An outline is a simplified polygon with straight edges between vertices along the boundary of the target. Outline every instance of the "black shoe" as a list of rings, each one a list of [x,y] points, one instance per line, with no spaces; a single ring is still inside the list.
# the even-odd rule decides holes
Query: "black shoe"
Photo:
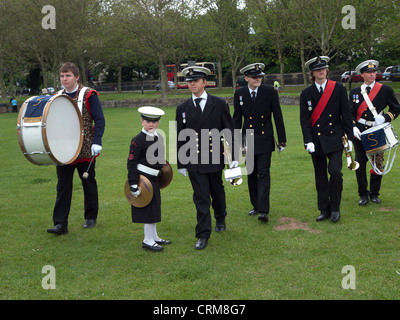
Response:
[[[340,212],[339,210],[337,211],[332,211],[331,214],[331,220],[332,222],[336,222],[340,219],[341,215],[340,216]]]
[[[142,248],[146,249],[151,251],[158,252],[163,250],[163,247],[156,243],[152,244],[154,245],[149,245],[143,242],[142,243]]]
[[[329,218],[330,217],[330,213],[326,211],[322,211],[320,215],[317,217],[316,221],[323,221]]]
[[[360,206],[365,206],[369,201],[368,196],[360,196],[360,199],[358,203]]]
[[[47,232],[50,233],[60,235],[69,233],[68,232],[68,228],[63,226],[62,224],[58,224],[51,228],[52,229],[47,229]]]
[[[226,224],[224,223],[220,224],[218,224],[215,226],[215,230],[216,232],[220,232],[226,230]]]
[[[92,220],[88,219],[86,221],[85,219],[85,224],[82,226],[85,228],[93,228],[96,224],[96,220]]]
[[[269,219],[268,214],[268,213],[263,212],[261,213],[260,214],[258,218],[258,220],[266,222],[268,222]]]
[[[157,244],[162,245],[167,245],[171,244],[171,241],[162,239],[158,240],[160,241],[155,241]]]
[[[257,214],[257,210],[253,208],[248,214],[248,215],[253,216],[251,215],[256,215]]]
[[[208,240],[209,239],[203,238],[199,238],[195,245],[195,249],[197,250],[201,250],[205,248],[207,244]]]
[[[381,202],[381,200],[377,197],[379,196],[373,195],[375,196],[370,196],[371,201],[376,204],[380,204]]]

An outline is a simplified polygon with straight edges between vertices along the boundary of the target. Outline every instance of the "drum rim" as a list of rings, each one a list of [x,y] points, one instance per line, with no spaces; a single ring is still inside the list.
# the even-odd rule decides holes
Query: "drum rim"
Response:
[[[76,103],[72,98],[67,95],[63,94],[59,94],[54,96],[49,99],[44,108],[42,119],[42,124],[47,124],[47,118],[50,106],[52,102],[56,99],[61,97],[66,98],[72,103],[78,115],[79,122],[81,134],[80,137],[79,145],[75,154],[71,159],[71,160],[65,163],[62,163],[56,159],[51,151],[48,140],[45,126],[42,127],[43,142],[46,150],[49,154],[50,158],[57,164],[64,165],[68,165],[74,162],[77,158],[81,151],[82,146],[83,142],[83,120],[79,109]]]
[[[22,115],[25,114],[27,104],[32,100],[39,96],[33,96],[25,101],[22,105],[19,112],[17,123],[17,127],[18,141],[21,149],[26,159],[32,163],[36,165],[41,165],[41,164],[33,160],[27,153],[27,151],[25,145],[23,141],[21,127],[22,119]]]

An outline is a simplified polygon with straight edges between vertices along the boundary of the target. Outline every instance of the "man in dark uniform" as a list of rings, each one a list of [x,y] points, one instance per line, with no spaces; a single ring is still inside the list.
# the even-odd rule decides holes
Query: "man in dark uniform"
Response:
[[[234,112],[233,119],[235,129],[242,129],[243,136],[248,138],[247,148],[253,141],[254,147],[246,149],[250,152],[247,155],[246,162],[248,173],[248,185],[251,203],[253,208],[249,213],[249,215],[259,214],[258,220],[268,221],[268,215],[270,208],[270,173],[271,155],[275,148],[275,144],[272,120],[273,115],[279,143],[278,148],[279,153],[286,145],[286,136],[283,118],[277,91],[273,87],[262,84],[264,64],[260,63],[254,63],[241,69],[240,72],[244,73],[248,86],[237,89],[234,96]],[[250,168],[249,162],[254,167]],[[242,116],[244,120],[242,127]]]
[[[313,163],[315,175],[315,180],[318,198],[318,208],[321,212],[316,221],[322,221],[330,217],[333,222],[337,222],[340,218],[340,211],[341,195],[343,187],[342,168],[342,161],[343,147],[342,138],[346,132],[349,141],[353,140],[353,124],[348,102],[346,89],[342,83],[337,83],[327,79],[329,74],[328,65],[329,57],[324,56],[311,59],[306,64],[310,71],[311,85],[302,91],[300,98],[300,120],[305,148],[311,155]],[[328,171],[331,177],[328,180]]]
[[[381,84],[375,81],[376,77],[376,71],[379,64],[377,60],[367,60],[358,65],[356,69],[357,73],[361,73],[364,83],[362,86],[354,88],[350,92],[349,97],[353,119],[357,126],[360,132],[362,132],[374,126],[390,122],[397,118],[400,112],[400,106],[398,101],[395,96],[392,88]],[[371,168],[370,183],[370,190],[368,190],[368,185],[366,169],[366,164],[368,161],[362,142],[356,139],[354,143],[355,151],[355,160],[361,165],[356,172],[358,187],[358,192],[360,197],[359,201],[359,205],[366,205],[370,198],[372,202],[379,204],[382,201],[378,198],[381,185],[382,175],[377,174]],[[375,116],[368,107],[363,95],[364,89],[376,111]],[[389,111],[383,115],[383,110],[389,105]]]
[[[195,249],[204,249],[211,234],[211,222],[210,205],[212,205],[216,222],[215,232],[226,230],[225,216],[227,215],[226,208],[225,192],[222,180],[222,171],[224,167],[224,161],[223,148],[221,140],[221,133],[224,129],[224,137],[233,136],[233,123],[228,104],[220,98],[207,94],[205,88],[207,83],[206,76],[210,74],[210,70],[203,67],[187,67],[182,72],[188,82],[189,88],[193,96],[178,106],[176,112],[178,172],[185,176],[188,172],[193,190],[193,199],[196,207],[197,215],[196,235],[197,241]],[[237,162],[232,162],[232,166],[237,166]]]

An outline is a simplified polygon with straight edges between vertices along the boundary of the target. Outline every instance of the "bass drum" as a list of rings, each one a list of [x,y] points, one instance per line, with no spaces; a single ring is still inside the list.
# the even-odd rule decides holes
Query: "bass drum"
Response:
[[[74,100],[66,95],[56,95],[54,96],[38,96],[32,97],[24,102],[19,113],[17,125],[18,139],[21,150],[27,159],[35,165],[65,165],[70,164],[76,160],[82,148],[83,136],[83,122],[81,114]]]

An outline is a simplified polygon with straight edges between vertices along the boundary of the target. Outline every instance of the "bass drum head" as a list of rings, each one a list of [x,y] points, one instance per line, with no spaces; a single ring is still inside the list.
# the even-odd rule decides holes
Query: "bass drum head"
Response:
[[[65,95],[59,95],[54,98],[49,107],[46,107],[44,114],[45,133],[44,140],[46,147],[51,153],[55,161],[60,164],[69,164],[75,161],[81,150],[83,139],[82,130],[83,132],[83,121],[79,110],[75,102],[69,97]]]

